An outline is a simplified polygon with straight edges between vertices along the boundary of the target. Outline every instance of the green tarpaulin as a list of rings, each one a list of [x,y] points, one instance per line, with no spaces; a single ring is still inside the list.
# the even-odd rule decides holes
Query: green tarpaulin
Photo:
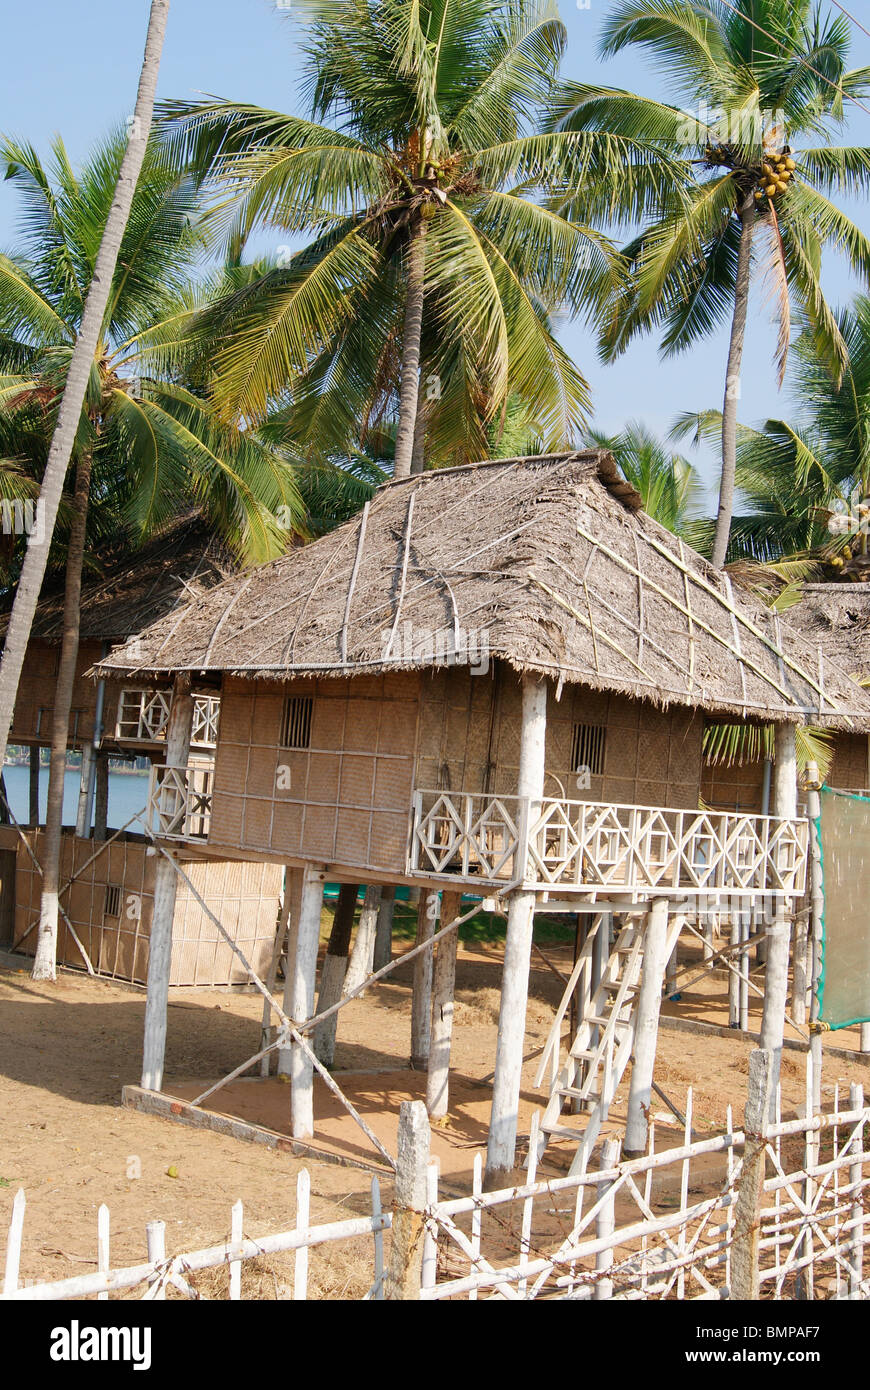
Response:
[[[834,1030],[870,1020],[870,798],[847,794],[823,787],[820,794],[821,812],[817,828],[821,845],[824,900],[822,968],[818,992],[820,1020]]]

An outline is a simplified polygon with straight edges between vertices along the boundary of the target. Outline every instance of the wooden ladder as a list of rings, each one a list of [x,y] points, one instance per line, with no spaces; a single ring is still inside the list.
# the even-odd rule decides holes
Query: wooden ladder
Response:
[[[570,1170],[571,1175],[583,1173],[632,1055],[634,1032],[634,1007],[640,980],[643,957],[644,916],[625,916],[612,944],[608,946],[609,915],[602,913],[594,919],[567,985],[547,1041],[534,1083],[539,1087],[550,1066],[550,1095],[541,1123],[539,1159],[551,1137],[571,1140],[578,1145]],[[563,1020],[576,993],[581,1017],[563,1065],[559,1066]],[[669,956],[679,934],[681,918],[669,920],[667,952]],[[562,1109],[570,1103],[582,1124],[573,1126],[563,1123]],[[597,986],[594,979],[596,957],[602,964]]]

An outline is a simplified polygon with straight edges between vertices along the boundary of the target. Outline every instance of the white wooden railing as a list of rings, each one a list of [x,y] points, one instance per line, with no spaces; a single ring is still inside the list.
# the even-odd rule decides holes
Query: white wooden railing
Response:
[[[202,840],[208,837],[211,820],[212,795],[214,771],[212,765],[194,765],[184,768],[155,765],[151,771],[148,808],[148,820],[155,834],[163,838],[183,840]]]
[[[808,833],[807,822],[748,814],[546,799],[533,808],[523,798],[420,789],[414,795],[408,871],[432,877],[456,877],[494,883],[517,882],[540,889],[567,892],[660,893],[682,898],[724,894],[800,896],[805,886]]]
[[[170,692],[143,688],[123,688],[119,697],[115,734],[116,739],[124,743],[157,743],[165,741],[171,698]],[[220,701],[220,696],[195,695],[194,702],[191,744],[196,747],[215,748],[217,742]]]

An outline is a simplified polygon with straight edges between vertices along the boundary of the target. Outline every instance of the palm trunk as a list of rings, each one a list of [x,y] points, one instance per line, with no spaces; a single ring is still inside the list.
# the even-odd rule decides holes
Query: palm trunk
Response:
[[[421,379],[416,412],[415,429],[410,472],[412,476],[420,474],[425,470],[426,448],[426,400]]]
[[[77,466],[72,520],[67,553],[65,585],[63,634],[55,692],[52,722],[52,736],[43,857],[43,871],[39,931],[32,976],[36,980],[55,980],[56,974],[57,941],[63,802],[69,726],[78,660],[80,623],[81,585],[91,471],[91,454],[81,457]]]
[[[157,77],[171,0],[151,0],[149,24],[133,120],[110,212],[104,230],[68,374],[40,492],[40,525],[30,536],[10,618],[0,670],[0,766],[4,760],[17,689],[42,584],[57,513],[107,307],[116,265],[151,127]]]
[[[408,254],[408,283],[403,338],[399,408],[393,477],[397,479],[408,477],[411,472],[416,429],[419,392],[419,375],[425,275],[425,246],[426,224],[420,219],[412,226]]]
[[[751,277],[751,246],[756,217],[754,196],[751,189],[746,195],[740,209],[741,231],[735,290],[735,297],[722,419],[722,466],[719,499],[712,562],[717,569],[724,567],[729,542],[733,511],[736,465],[736,442],[739,389]]]

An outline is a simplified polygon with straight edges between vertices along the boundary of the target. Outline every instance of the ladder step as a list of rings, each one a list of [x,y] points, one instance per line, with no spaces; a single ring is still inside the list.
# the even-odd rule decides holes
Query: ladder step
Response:
[[[608,1026],[612,1021],[617,1026],[628,1026],[631,1020],[612,1015],[596,1015],[586,1014],[583,1019],[583,1023],[602,1026]]]
[[[600,1101],[601,1097],[599,1093],[592,1091],[587,1091],[583,1088],[572,1087],[567,1085],[558,1088],[558,1094],[566,1098],[577,1099],[590,1102],[591,1103]]]
[[[581,1141],[584,1136],[584,1131],[567,1127],[562,1125],[542,1123],[541,1130],[553,1137]]]

